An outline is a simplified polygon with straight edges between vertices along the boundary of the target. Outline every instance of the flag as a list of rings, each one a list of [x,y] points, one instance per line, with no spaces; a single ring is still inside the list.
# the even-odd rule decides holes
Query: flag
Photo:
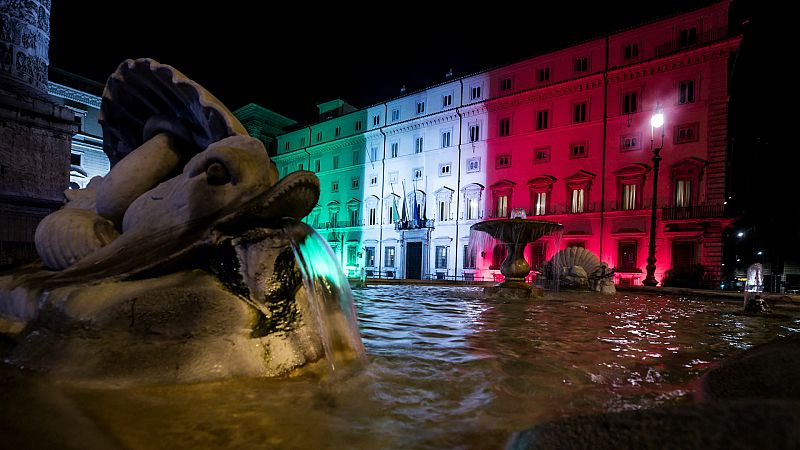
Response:
[[[396,202],[397,196],[393,194],[393,206],[389,208],[391,208],[391,223],[395,223],[399,220],[398,213],[398,209],[397,200]]]
[[[401,221],[403,222],[407,221],[407,215],[406,208],[407,208],[406,204],[406,200],[405,196],[403,197],[402,210]]]

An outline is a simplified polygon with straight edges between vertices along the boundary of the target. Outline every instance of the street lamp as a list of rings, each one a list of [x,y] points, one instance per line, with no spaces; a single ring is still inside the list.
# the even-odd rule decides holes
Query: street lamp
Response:
[[[651,126],[651,149],[653,153],[653,188],[650,230],[648,254],[646,269],[648,274],[642,283],[647,286],[655,286],[659,283],[655,278],[654,273],[656,268],[655,245],[656,216],[657,200],[658,175],[661,158],[659,154],[664,145],[664,115],[659,106],[657,106],[655,112],[651,118],[650,122]],[[654,146],[655,132],[659,127],[661,130],[661,144],[657,147]]]

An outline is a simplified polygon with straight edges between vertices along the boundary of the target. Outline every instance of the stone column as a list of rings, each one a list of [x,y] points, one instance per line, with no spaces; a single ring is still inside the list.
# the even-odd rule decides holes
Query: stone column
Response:
[[[74,114],[50,100],[47,95],[48,54],[51,0],[0,0],[0,269],[34,259],[36,255],[33,244],[33,235],[37,224],[43,217],[61,206],[69,180],[71,136],[73,132]]]
[[[0,74],[30,87],[44,95],[47,90],[47,70],[49,63],[48,56],[51,0],[0,0]]]

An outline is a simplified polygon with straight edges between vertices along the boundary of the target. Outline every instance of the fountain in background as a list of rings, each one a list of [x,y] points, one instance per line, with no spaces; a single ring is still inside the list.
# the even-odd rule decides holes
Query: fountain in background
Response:
[[[754,263],[747,268],[747,277],[744,296],[744,311],[748,313],[758,313],[769,312],[770,308],[763,297],[763,269],[761,263]]]
[[[101,117],[105,150],[113,164],[105,178],[95,177],[86,189],[66,191],[67,205],[44,219],[36,230],[35,243],[42,262],[0,278],[0,332],[16,341],[4,359],[16,365],[45,371],[70,379],[113,381],[118,384],[141,382],[187,382],[235,376],[271,376],[288,374],[303,366],[326,364],[331,371],[364,356],[350,288],[327,243],[311,228],[297,221],[309,213],[319,198],[319,181],[312,172],[294,172],[281,180],[261,141],[249,136],[243,126],[212,94],[173,68],[148,59],[126,60],[109,78],[102,98]]]
[[[563,228],[561,224],[548,221],[527,219],[524,209],[516,208],[512,210],[511,219],[493,219],[479,222],[471,226],[471,233],[484,233],[489,235],[507,248],[507,256],[500,266],[500,271],[505,278],[503,282],[495,286],[485,287],[484,292],[487,296],[517,298],[527,298],[541,296],[541,288],[536,288],[525,282],[525,278],[529,275],[531,269],[524,257],[524,250],[527,245],[546,235]],[[476,240],[471,236],[470,241]]]

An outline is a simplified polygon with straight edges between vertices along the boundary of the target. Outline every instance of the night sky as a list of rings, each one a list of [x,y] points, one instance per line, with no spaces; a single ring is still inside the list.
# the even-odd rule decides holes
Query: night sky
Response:
[[[435,3],[384,2],[379,9],[393,11],[389,15],[376,11],[376,2],[361,4],[336,4],[314,9],[301,1],[281,4],[281,13],[247,6],[253,2],[213,2],[214,8],[194,7],[176,8],[175,2],[144,0],[133,2],[61,1],[52,2],[50,62],[53,66],[102,82],[126,58],[150,57],[173,66],[201,84],[233,110],[252,101],[305,124],[316,121],[316,103],[341,98],[359,108],[397,96],[404,84],[409,92],[442,81],[451,67],[456,77],[550,51],[607,33],[709,3],[683,0],[647,2],[628,0],[589,3],[537,2],[526,12],[509,2],[488,2],[477,8],[456,4],[448,9]],[[786,163],[790,149],[788,128],[780,125],[782,113],[792,107],[787,101],[777,102],[783,95],[774,89],[787,71],[769,51],[778,48],[780,28],[771,19],[782,12],[759,0],[736,0],[731,12],[733,26],[749,21],[741,30],[746,35],[731,78],[732,204],[742,217],[742,227],[759,223],[764,235],[783,240],[775,245],[786,248],[785,242],[796,242],[800,252],[800,208],[787,201],[785,192],[795,193],[796,167]],[[353,18],[353,10],[368,20]]]
[[[387,16],[374,10],[375,2],[343,8],[340,2],[313,11],[303,2],[285,2],[280,13],[261,8],[253,10],[240,1],[212,2],[213,8],[163,9],[159,6],[176,2],[139,0],[130,2],[83,2],[57,1],[52,4],[50,65],[102,82],[126,58],[150,57],[173,66],[208,89],[232,110],[253,101],[303,123],[315,120],[316,103],[340,97],[359,108],[399,95],[403,84],[410,91],[440,82],[451,67],[456,77],[501,65],[704,4],[698,1],[676,0],[661,3],[660,8],[643,7],[644,1],[616,1],[610,13],[608,3],[598,2],[563,9],[561,2],[537,2],[535,10],[518,12],[508,3],[488,3],[479,7],[431,7],[435,2],[416,4],[406,2],[384,3],[393,13]],[[359,11],[370,20],[355,19],[351,11]]]

